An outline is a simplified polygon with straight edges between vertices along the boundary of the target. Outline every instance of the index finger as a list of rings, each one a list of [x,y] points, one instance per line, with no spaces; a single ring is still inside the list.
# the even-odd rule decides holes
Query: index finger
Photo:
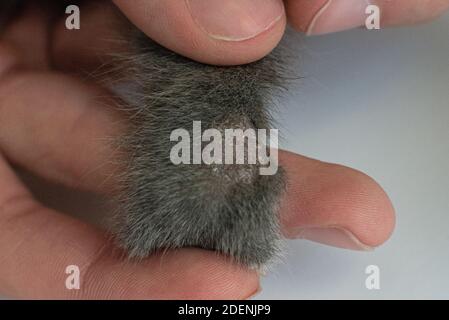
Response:
[[[378,7],[380,11],[380,27],[399,25],[407,25],[430,20],[440,15],[449,8],[449,0],[430,0],[426,1],[418,0],[396,0],[394,1],[386,0],[286,0],[287,15],[290,23],[297,29],[312,35],[324,34],[359,27],[364,25],[367,18],[366,10],[369,5],[374,5]]]

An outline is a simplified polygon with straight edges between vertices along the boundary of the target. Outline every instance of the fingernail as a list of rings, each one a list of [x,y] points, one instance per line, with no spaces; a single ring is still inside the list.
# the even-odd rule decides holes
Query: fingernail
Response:
[[[212,38],[227,41],[241,41],[253,38],[275,25],[284,16],[284,8],[282,0],[186,0],[187,5],[195,22]]]
[[[320,227],[302,228],[297,231],[297,238],[304,239],[323,244],[346,249],[362,251],[372,251],[374,248],[363,243],[351,232],[349,230],[335,226],[330,227]]]
[[[367,18],[365,11],[370,1],[362,0],[329,0],[317,13],[309,25],[307,32],[308,35],[317,35],[346,30],[364,25]]]

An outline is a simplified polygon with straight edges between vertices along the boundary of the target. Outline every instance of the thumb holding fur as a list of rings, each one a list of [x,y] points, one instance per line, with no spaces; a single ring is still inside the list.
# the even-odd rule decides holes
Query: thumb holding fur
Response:
[[[204,63],[223,65],[232,65],[248,63],[259,59],[268,54],[279,42],[285,30],[286,18],[283,1],[279,0],[156,0],[113,0],[116,4],[131,21],[151,38],[162,45],[178,53]]]

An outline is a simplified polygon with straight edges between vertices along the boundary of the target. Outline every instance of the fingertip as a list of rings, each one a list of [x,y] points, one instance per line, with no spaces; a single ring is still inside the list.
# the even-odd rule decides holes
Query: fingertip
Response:
[[[121,0],[114,1],[131,21],[151,38],[162,45],[178,53],[204,63],[220,65],[233,65],[249,63],[258,60],[269,53],[279,42],[285,30],[286,24],[286,18],[282,0],[254,0],[210,1],[206,2],[169,0],[165,1],[155,1],[137,0],[132,2]]]
[[[360,27],[365,25],[370,12],[375,8],[377,17],[379,18],[380,28],[389,26],[408,25],[429,21],[439,16],[449,8],[449,0],[434,0],[430,1],[414,0],[402,0],[392,1],[374,0],[370,1],[352,0],[339,1],[333,0],[318,0],[314,1],[306,0],[285,0],[287,13],[289,22],[296,30],[304,32],[310,35],[318,35],[332,33],[350,29]]]
[[[338,166],[344,176],[340,177],[336,187],[341,198],[345,201],[343,206],[345,211],[339,223],[343,228],[353,234],[356,239],[362,244],[370,248],[375,248],[383,244],[389,239],[393,232],[395,225],[395,211],[392,203],[389,197],[379,183],[371,177],[360,171],[343,166]]]
[[[284,152],[281,155],[281,162],[287,171],[288,181],[288,186],[283,205],[281,218],[284,233],[287,237],[305,239],[347,249],[366,250],[374,248],[382,244],[389,239],[395,226],[395,215],[393,206],[388,196],[376,181],[363,173],[344,166],[326,163]]]
[[[296,30],[304,33],[308,31],[309,27],[313,22],[316,16],[329,4],[330,0],[318,0],[314,1],[302,0],[286,0],[285,3],[288,20],[291,26]]]

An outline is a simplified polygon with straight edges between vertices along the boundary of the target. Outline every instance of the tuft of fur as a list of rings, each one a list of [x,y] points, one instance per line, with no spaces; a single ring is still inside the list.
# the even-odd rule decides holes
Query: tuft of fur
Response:
[[[285,186],[283,170],[280,166],[277,174],[270,176],[259,175],[259,163],[252,165],[193,165],[174,165],[170,160],[170,149],[176,143],[169,140],[172,130],[183,128],[192,133],[192,121],[202,121],[202,132],[208,128],[225,129],[269,129],[274,105],[273,99],[283,86],[282,58],[278,49],[262,60],[247,65],[227,67],[214,66],[198,63],[166,49],[139,33],[131,44],[134,54],[122,61],[132,79],[131,102],[126,108],[130,121],[130,131],[119,143],[128,155],[127,171],[123,175],[121,204],[116,223],[116,234],[120,244],[133,257],[144,257],[156,251],[184,247],[198,247],[217,251],[244,265],[257,268],[263,267],[279,253],[280,231],[277,212],[280,198]]]
[[[244,265],[257,268],[263,267],[279,253],[280,237],[279,219],[277,213],[279,201],[285,186],[283,169],[279,167],[277,174],[270,176],[259,175],[260,164],[250,165],[174,165],[170,160],[170,150],[174,143],[170,141],[170,135],[174,129],[184,128],[191,132],[193,121],[201,121],[203,130],[214,128],[223,131],[227,129],[269,129],[274,105],[273,98],[283,86],[284,61],[279,48],[262,60],[244,66],[221,67],[202,64],[183,57],[162,47],[139,32],[133,31],[128,38],[132,39],[130,45],[134,52],[130,56],[119,60],[134,85],[127,93],[130,104],[124,107],[129,116],[130,131],[117,143],[126,151],[127,162],[122,177],[121,193],[115,227],[115,233],[120,245],[125,248],[130,257],[144,257],[158,250],[186,247],[198,247],[217,251]],[[0,29],[13,17],[28,0],[3,0],[0,6]],[[48,1],[47,5],[55,3]]]

